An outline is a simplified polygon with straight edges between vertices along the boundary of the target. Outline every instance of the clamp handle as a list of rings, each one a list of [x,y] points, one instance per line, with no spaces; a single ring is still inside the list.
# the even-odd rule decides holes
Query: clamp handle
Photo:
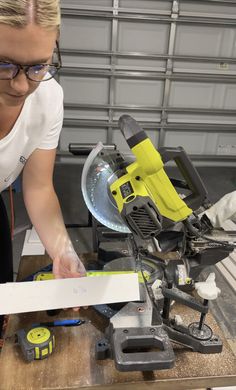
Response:
[[[207,300],[213,300],[217,298],[221,291],[216,285],[215,280],[215,273],[210,273],[205,282],[199,282],[195,283],[195,287],[199,296],[204,299]]]

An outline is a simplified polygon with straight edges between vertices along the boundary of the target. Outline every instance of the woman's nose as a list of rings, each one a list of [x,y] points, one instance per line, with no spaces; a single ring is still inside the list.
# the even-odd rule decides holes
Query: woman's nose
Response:
[[[13,90],[18,94],[16,95],[24,95],[28,92],[29,88],[29,81],[26,76],[24,72],[24,71],[21,70],[15,78],[11,80],[11,86]]]

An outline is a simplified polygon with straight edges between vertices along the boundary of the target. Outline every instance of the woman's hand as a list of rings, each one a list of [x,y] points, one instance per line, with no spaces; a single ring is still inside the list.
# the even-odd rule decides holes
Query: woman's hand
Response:
[[[86,276],[86,271],[84,266],[82,262],[76,253],[72,250],[61,254],[53,260],[53,273],[56,279],[57,278],[76,278],[84,276]]]
[[[54,259],[53,264],[53,272],[54,276],[56,279],[61,278],[74,278],[86,276],[86,271],[84,266],[82,262],[76,253],[72,250],[64,253]],[[72,309],[75,311],[79,311],[79,307],[76,307]]]

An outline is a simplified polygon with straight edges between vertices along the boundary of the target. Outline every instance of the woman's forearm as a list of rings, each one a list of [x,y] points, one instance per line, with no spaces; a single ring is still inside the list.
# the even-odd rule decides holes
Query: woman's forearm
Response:
[[[67,253],[74,251],[74,249],[65,227],[59,202],[54,190],[52,187],[38,190],[37,189],[32,189],[24,193],[24,200],[28,214],[47,252],[52,259],[52,260],[61,255]]]

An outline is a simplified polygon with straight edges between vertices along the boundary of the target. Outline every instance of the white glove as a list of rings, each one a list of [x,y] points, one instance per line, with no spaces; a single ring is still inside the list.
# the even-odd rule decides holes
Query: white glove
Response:
[[[234,221],[236,221],[236,191],[231,192],[225,195],[217,202],[211,207],[207,210],[206,209],[205,213],[210,220],[213,226],[217,228],[222,227],[222,223],[227,220],[230,219]]]

